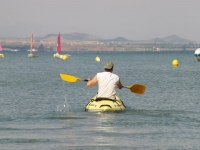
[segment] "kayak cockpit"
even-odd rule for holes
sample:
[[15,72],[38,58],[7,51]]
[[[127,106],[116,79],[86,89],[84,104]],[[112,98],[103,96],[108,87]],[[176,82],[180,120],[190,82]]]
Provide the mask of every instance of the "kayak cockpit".
[[97,98],[97,95],[95,95],[88,103],[86,106],[85,111],[118,111],[125,110],[126,107],[125,106],[122,100],[121,100],[117,95],[115,100],[106,98]]

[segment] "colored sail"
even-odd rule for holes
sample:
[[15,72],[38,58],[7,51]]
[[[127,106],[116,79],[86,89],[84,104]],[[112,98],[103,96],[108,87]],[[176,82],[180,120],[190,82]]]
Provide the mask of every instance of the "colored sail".
[[2,46],[0,44],[0,51],[2,51]]
[[30,51],[29,49],[30,53],[28,55],[29,59],[30,58],[38,57],[38,54],[34,54],[33,51],[35,51],[34,46],[34,39],[33,32],[30,39]]
[[59,33],[57,41],[57,52],[60,53],[61,51],[61,46],[60,37],[60,33]]
[[32,53],[34,47],[33,43],[34,41],[33,37],[33,33],[32,32],[30,43],[30,53]]

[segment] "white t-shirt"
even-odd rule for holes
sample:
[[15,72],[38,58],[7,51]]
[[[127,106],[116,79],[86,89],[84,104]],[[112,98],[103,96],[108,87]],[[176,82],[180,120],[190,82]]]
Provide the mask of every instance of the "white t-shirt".
[[117,75],[110,72],[99,72],[101,73],[97,73],[98,87],[98,97],[103,97],[113,99],[115,99],[115,95],[116,93],[115,88],[116,88],[119,81],[119,77]]

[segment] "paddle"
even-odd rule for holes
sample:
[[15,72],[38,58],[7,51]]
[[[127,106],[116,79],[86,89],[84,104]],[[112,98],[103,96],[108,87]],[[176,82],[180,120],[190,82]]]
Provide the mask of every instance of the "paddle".
[[89,81],[86,79],[82,79],[68,74],[64,74],[60,73],[60,76],[63,81],[70,82],[83,81]]
[[125,86],[124,88],[130,89],[131,92],[139,94],[143,94],[145,92],[146,88],[146,86],[141,84],[134,84],[131,86]]
[[[130,90],[131,92],[139,94],[143,94],[145,92],[146,88],[146,86],[141,84],[134,84],[131,86],[123,86],[123,88],[131,89]],[[86,79],[82,79],[68,74],[64,74],[60,73],[60,76],[63,81],[69,82],[84,81],[89,81]]]

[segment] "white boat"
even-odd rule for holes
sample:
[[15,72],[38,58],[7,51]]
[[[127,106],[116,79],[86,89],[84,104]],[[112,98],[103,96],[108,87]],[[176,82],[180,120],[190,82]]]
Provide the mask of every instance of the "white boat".
[[[0,54],[0,58],[4,58],[4,54],[2,53],[0,53]],[[0,52],[2,51],[2,46],[0,44]]]
[[197,48],[194,53],[194,55],[197,59],[197,61],[200,61],[200,48]]
[[200,48],[197,48],[194,53],[195,56],[200,56]]
[[60,34],[59,32],[57,40],[57,54],[56,52],[53,56],[54,58],[58,58],[62,60],[65,60],[71,55],[67,54],[61,54],[61,50],[62,52],[61,47]]
[[33,34],[32,32],[30,43],[30,51],[29,49],[30,53],[28,55],[29,58],[38,57],[38,54],[34,54],[33,51],[34,50],[35,52],[34,47],[34,39]]

